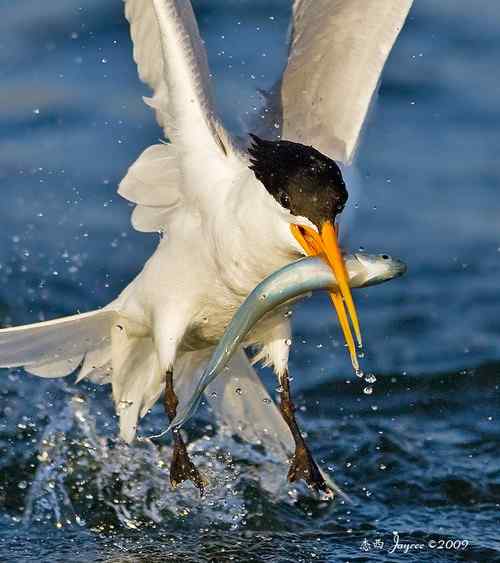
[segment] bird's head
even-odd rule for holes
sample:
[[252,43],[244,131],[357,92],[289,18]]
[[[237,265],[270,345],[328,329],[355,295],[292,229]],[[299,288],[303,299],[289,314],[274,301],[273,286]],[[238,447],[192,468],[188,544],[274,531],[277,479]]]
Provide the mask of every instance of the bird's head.
[[[306,255],[322,255],[329,264],[338,282],[340,291],[331,295],[350,353],[353,366],[359,368],[351,327],[351,323],[360,346],[361,336],[356,310],[352,298],[342,253],[338,241],[338,229],[336,218],[342,211],[348,199],[348,195],[340,169],[335,162],[312,147],[289,141],[267,141],[251,134],[253,144],[249,149],[251,168],[258,179],[278,204],[292,215],[290,225],[291,234],[300,245]],[[350,317],[350,322],[347,315],[346,307]]]

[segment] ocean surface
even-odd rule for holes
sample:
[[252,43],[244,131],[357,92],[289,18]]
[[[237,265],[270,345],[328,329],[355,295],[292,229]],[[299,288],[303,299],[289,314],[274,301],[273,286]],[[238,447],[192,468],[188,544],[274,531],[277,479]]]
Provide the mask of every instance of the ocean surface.
[[[118,440],[109,389],[68,380],[42,380],[18,371],[0,370],[0,561],[8,562],[142,562],[461,561],[500,561],[500,136],[500,3],[489,0],[417,0],[385,71],[377,103],[359,151],[360,192],[350,198],[353,218],[347,246],[396,255],[409,265],[405,278],[356,293],[366,346],[363,368],[378,380],[371,386],[353,376],[334,314],[321,294],[301,304],[295,314],[292,371],[301,422],[313,451],[355,502],[326,504],[309,497],[305,488],[288,486],[283,464],[219,431],[206,411],[188,426],[197,461],[213,484],[202,502],[190,485],[173,493],[168,486],[169,442],[140,442],[128,447]],[[135,276],[157,243],[157,237],[134,232],[129,224],[130,206],[116,194],[117,184],[139,153],[163,135],[140,97],[149,91],[138,81],[121,0],[0,0],[0,325],[20,324],[93,309],[107,303]],[[194,5],[208,50],[221,114],[234,133],[241,134],[259,99],[255,91],[272,86],[284,62],[290,4],[283,0],[196,0]],[[159,404],[140,426],[144,435],[165,428],[165,420]],[[271,389],[277,385],[267,373],[263,374]]]

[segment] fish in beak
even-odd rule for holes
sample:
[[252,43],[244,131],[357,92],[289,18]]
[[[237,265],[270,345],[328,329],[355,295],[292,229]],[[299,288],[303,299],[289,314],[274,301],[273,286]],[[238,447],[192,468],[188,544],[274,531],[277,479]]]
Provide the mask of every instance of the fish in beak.
[[[285,303],[290,302],[313,291],[324,290],[334,293],[340,293],[339,283],[330,266],[325,260],[319,257],[303,258],[276,271],[254,288],[242,304],[232,319],[199,380],[190,399],[184,406],[180,406],[176,417],[167,430],[181,427],[195,412],[208,385],[222,373],[236,351],[245,344],[246,337],[256,324],[267,314]],[[359,288],[380,284],[401,276],[407,271],[404,263],[387,255],[372,255],[360,253],[345,257],[346,269],[348,273],[348,282],[351,287]]]
[[304,250],[308,256],[321,256],[330,267],[338,283],[338,290],[330,291],[330,298],[335,309],[348,347],[353,368],[357,371],[360,369],[353,336],[351,329],[351,324],[354,331],[358,346],[362,348],[362,341],[360,327],[356,309],[351,292],[344,259],[338,241],[338,225],[334,225],[331,221],[324,221],[319,232],[307,226],[293,224],[290,226],[292,234]]

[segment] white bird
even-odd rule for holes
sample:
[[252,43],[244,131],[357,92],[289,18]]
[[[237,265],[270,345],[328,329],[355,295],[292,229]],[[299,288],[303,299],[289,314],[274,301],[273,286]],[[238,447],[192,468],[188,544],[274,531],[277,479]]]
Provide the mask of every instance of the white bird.
[[[45,377],[65,376],[79,368],[78,380],[85,378],[101,383],[112,382],[113,396],[120,419],[121,437],[130,442],[135,436],[138,417],[145,415],[164,391],[167,416],[174,420],[179,400],[185,401],[229,321],[249,292],[269,274],[301,255],[324,253],[338,280],[340,291],[331,295],[350,350],[353,366],[358,366],[350,321],[359,344],[362,340],[338,242],[335,220],[348,200],[338,161],[350,163],[386,59],[412,5],[412,0],[294,0],[288,63],[273,97],[276,102],[265,111],[281,127],[265,140],[255,136],[249,149],[239,145],[223,127],[213,101],[206,54],[189,0],[125,0],[125,14],[129,22],[139,76],[154,92],[145,102],[153,108],[169,142],[153,145],[142,153],[120,184],[119,194],[136,204],[131,223],[139,231],[166,233],[138,276],[112,303],[99,311],[0,331],[0,367],[24,366],[27,371]],[[295,421],[288,376],[290,322],[280,314],[271,315],[260,324],[250,343],[259,349],[258,358],[274,368],[282,389],[280,407],[286,427],[277,410],[267,410],[261,399],[267,395],[242,348],[231,363],[232,374],[250,386],[245,411],[256,434],[261,437],[271,430],[281,433],[291,431],[295,445],[288,476],[290,480],[304,479],[313,489],[331,495],[331,487],[315,463]],[[191,461],[180,433],[174,430],[174,450],[169,477],[173,486],[189,479],[203,492],[204,480]],[[225,417],[232,419],[231,401],[214,401]],[[222,378],[218,385],[232,386],[231,378]]]

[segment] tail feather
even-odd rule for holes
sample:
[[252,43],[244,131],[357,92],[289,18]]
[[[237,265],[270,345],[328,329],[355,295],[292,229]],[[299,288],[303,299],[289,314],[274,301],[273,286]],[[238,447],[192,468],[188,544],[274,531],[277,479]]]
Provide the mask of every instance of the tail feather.
[[293,453],[294,442],[290,431],[278,409],[246,355],[241,348],[230,361],[228,375],[220,377],[213,381],[206,390],[206,397],[219,418],[236,433],[250,443],[261,443],[271,448],[283,457]]
[[[205,392],[208,400],[219,418],[237,434],[250,443],[261,443],[275,452],[283,458],[288,459],[294,452],[294,441],[290,431],[276,405],[270,397],[259,376],[252,366],[244,351],[240,348],[230,361],[228,375],[217,378],[209,386]],[[326,471],[320,468],[322,474],[329,487],[347,501],[352,502],[350,498],[333,480]]]
[[130,338],[117,327],[112,331],[112,363],[113,367],[112,384],[115,406],[120,418],[120,436],[129,443],[135,438],[139,416],[143,416],[160,396],[163,388],[163,379],[153,341],[150,337],[134,337]]

